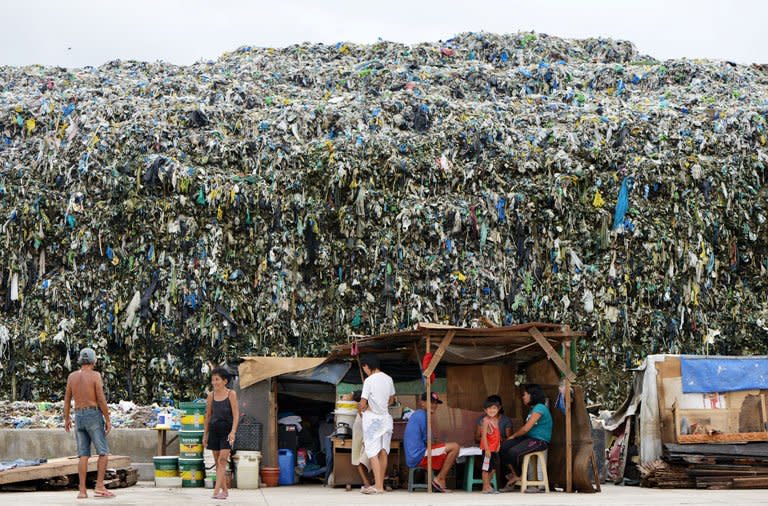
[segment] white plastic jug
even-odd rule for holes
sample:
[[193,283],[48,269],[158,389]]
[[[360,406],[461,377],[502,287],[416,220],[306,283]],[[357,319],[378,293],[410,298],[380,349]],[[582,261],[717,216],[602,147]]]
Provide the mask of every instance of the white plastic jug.
[[255,451],[238,451],[237,456],[239,457],[237,465],[237,485],[239,489],[259,489],[259,469],[261,456],[261,452]]

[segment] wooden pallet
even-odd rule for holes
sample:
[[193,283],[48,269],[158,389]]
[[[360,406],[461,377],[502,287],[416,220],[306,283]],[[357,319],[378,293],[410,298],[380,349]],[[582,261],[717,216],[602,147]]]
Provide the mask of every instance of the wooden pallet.
[[[71,475],[77,475],[79,457],[66,457],[62,458],[51,459],[47,463],[32,467],[17,468],[0,472],[0,485],[4,485],[22,482],[40,480],[47,480],[59,477]],[[117,469],[128,469],[131,465],[131,458],[127,456],[116,456],[110,455],[107,466],[108,468]],[[94,456],[89,459],[87,468],[89,472],[97,470],[97,465],[98,457]]]

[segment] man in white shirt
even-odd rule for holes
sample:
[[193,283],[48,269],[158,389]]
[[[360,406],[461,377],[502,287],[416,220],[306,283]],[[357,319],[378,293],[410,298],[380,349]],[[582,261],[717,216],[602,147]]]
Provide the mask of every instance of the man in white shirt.
[[364,447],[374,474],[375,483],[374,487],[364,488],[362,492],[368,494],[379,494],[384,492],[384,480],[393,428],[393,421],[388,409],[389,405],[393,403],[395,394],[394,384],[392,378],[381,371],[379,358],[375,355],[364,355],[360,361],[363,370],[367,376],[364,382],[359,408],[362,414],[363,426]]

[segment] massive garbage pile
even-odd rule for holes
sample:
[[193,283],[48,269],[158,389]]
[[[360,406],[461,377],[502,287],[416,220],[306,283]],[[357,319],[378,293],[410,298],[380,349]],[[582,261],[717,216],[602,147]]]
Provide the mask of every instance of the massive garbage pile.
[[679,60],[662,62],[638,54],[631,43],[604,39],[568,40],[532,33],[508,35],[466,33],[444,42],[408,46],[384,41],[374,44],[298,45],[280,49],[243,47],[214,61],[185,66],[115,60],[96,68],[3,67],[0,75],[0,388],[22,399],[56,399],[79,347],[88,342],[100,353],[110,399],[157,400],[167,388],[179,399],[198,395],[210,365],[245,354],[319,354],[353,334],[376,333],[430,320],[468,326],[481,314],[499,323],[539,320],[561,322],[590,332],[579,344],[579,371],[594,399],[613,400],[623,394],[622,370],[652,351],[743,354],[768,351],[766,155],[768,76],[762,67],[720,62]]

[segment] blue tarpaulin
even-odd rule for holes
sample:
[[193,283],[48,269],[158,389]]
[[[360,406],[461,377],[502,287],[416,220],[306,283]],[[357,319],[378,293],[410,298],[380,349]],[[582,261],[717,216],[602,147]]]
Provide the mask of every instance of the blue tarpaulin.
[[727,358],[703,358],[681,357],[682,388],[684,393],[707,393],[762,389],[768,389],[768,358],[762,357]]

